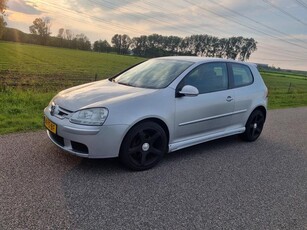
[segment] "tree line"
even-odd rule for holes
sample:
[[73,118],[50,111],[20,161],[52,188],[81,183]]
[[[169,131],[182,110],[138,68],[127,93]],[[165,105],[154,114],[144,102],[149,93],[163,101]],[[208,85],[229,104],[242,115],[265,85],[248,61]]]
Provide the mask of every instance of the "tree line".
[[188,37],[183,38],[176,36],[164,36],[157,34],[153,34],[148,36],[144,35],[130,39],[129,35],[121,35],[117,34],[112,37],[111,42],[117,53],[122,54],[128,54],[131,50],[134,55],[145,57],[154,57],[172,55],[187,55],[198,56],[215,57],[236,59],[244,61],[249,59],[251,53],[257,49],[257,42],[252,38],[245,38],[241,36],[226,38],[220,38],[205,34],[186,36]]
[[138,56],[150,58],[153,57],[179,55],[187,55],[198,56],[215,57],[236,59],[244,61],[249,59],[250,55],[257,49],[257,42],[252,38],[245,38],[241,36],[226,38],[220,38],[206,34],[194,35],[183,38],[176,36],[165,36],[157,34],[153,34],[148,36],[144,35],[137,37],[131,38],[127,35],[114,34],[111,41],[112,47],[106,40],[102,41],[100,40],[94,42],[93,51],[100,52],[109,52],[111,49],[119,54],[127,54],[131,53]]
[[30,35],[11,28],[6,28],[2,38],[3,40],[37,44],[50,46],[84,50],[92,50],[96,52],[114,52],[120,54],[130,54],[148,58],[161,56],[184,55],[216,57],[236,59],[244,61],[249,59],[250,55],[257,49],[257,42],[252,38],[245,38],[241,36],[226,38],[220,38],[205,34],[193,35],[182,38],[177,36],[165,36],[157,34],[148,35],[144,35],[137,37],[130,38],[127,34],[115,34],[111,40],[111,44],[105,40],[97,40],[92,44],[86,35],[82,33],[76,35],[69,29],[59,28],[57,36],[51,36],[50,27],[50,19],[46,18],[36,18],[29,27]]

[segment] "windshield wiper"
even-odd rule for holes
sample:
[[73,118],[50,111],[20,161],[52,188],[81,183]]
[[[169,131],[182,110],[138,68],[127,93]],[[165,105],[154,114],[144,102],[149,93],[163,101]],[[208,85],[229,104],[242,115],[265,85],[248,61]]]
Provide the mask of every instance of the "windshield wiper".
[[120,82],[116,82],[119,84],[128,86],[135,87],[134,85],[128,83]]

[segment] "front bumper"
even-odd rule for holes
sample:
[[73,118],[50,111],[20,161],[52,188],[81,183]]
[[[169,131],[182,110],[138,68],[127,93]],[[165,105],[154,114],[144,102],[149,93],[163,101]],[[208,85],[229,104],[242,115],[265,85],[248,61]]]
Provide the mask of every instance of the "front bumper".
[[122,141],[127,129],[128,129],[128,125],[114,125],[92,126],[87,126],[74,124],[70,123],[67,118],[61,119],[57,117],[50,114],[48,107],[44,110],[45,116],[50,120],[57,125],[57,130],[56,135],[48,130],[47,131],[48,136],[52,142],[62,149],[74,155],[87,158],[107,158],[116,157],[119,155],[120,147]]

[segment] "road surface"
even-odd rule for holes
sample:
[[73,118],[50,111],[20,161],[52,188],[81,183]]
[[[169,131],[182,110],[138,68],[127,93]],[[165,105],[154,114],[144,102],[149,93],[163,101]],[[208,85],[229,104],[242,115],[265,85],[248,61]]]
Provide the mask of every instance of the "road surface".
[[51,143],[44,131],[22,133],[0,136],[0,229],[153,229],[307,229],[307,107],[301,108],[269,111],[267,120],[263,133],[256,142],[246,143],[234,136],[206,143],[172,153],[167,155],[161,164],[150,170],[142,172],[134,172],[124,169],[117,159],[97,160],[87,160],[66,154]]

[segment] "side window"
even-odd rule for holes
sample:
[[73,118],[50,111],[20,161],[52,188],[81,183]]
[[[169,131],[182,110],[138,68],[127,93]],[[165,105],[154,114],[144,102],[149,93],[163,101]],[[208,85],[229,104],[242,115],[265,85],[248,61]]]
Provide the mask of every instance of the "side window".
[[253,77],[251,72],[249,68],[249,67],[246,66],[241,64],[233,64],[232,62],[231,67],[233,75],[234,87],[239,87],[249,85],[253,83]]
[[226,63],[217,62],[215,63],[209,63],[203,64],[199,66],[194,69],[185,77],[183,81],[184,85],[191,85],[195,87],[199,90],[199,93],[206,93],[223,90],[228,89],[228,79],[227,68]]

